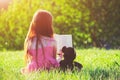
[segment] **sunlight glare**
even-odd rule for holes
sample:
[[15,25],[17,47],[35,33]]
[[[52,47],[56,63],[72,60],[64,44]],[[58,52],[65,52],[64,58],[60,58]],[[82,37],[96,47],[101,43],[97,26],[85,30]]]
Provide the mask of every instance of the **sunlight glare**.
[[13,0],[0,0],[0,8],[7,8],[8,4]]

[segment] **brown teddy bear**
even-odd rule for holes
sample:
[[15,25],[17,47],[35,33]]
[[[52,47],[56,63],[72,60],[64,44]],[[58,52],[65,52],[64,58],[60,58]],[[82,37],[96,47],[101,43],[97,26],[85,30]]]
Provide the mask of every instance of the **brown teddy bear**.
[[76,53],[74,49],[75,48],[69,47],[64,46],[62,49],[63,54],[64,52],[63,58],[64,56],[64,60],[61,60],[60,63],[60,70],[64,71],[65,72],[67,70],[74,71],[72,70],[77,69],[79,71],[82,69],[83,65],[73,60],[76,58]]

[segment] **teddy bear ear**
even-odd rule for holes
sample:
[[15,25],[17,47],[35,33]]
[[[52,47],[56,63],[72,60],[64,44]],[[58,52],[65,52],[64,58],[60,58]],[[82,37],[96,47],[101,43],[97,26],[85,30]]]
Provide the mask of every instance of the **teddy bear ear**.
[[65,52],[66,47],[65,45],[62,49],[62,52]]

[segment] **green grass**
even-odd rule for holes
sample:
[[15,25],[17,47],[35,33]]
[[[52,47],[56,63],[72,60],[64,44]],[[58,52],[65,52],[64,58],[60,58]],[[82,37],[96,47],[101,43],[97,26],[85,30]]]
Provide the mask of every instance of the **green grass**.
[[77,72],[77,71],[73,73],[71,72],[61,73],[63,72],[58,72],[58,70],[52,70],[49,72],[45,71],[30,73],[32,74],[23,75],[20,73],[20,69],[25,66],[23,59],[23,51],[0,51],[0,80],[120,80],[120,50],[115,50],[93,49],[78,49],[76,50],[77,54],[77,58],[74,60],[83,64],[83,68],[81,72]]

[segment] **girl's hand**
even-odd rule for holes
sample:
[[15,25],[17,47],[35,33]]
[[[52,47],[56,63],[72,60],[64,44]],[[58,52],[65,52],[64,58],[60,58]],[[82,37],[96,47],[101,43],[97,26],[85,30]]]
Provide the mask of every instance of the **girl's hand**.
[[63,53],[61,49],[58,54],[59,56],[59,57],[63,58]]
[[58,54],[57,60],[59,63],[62,59],[63,57],[63,53],[61,49]]

